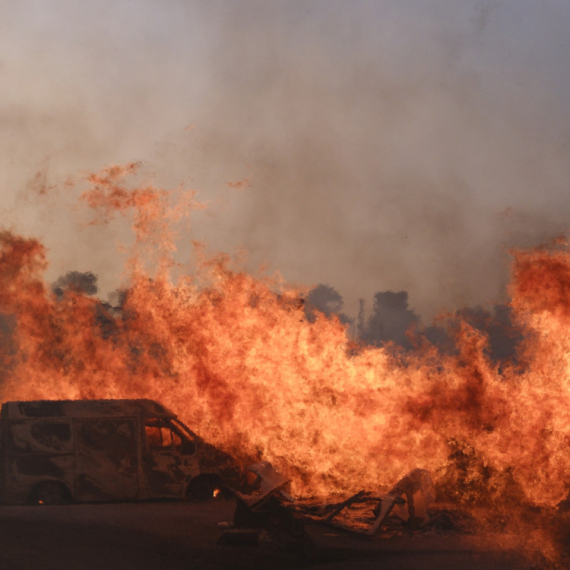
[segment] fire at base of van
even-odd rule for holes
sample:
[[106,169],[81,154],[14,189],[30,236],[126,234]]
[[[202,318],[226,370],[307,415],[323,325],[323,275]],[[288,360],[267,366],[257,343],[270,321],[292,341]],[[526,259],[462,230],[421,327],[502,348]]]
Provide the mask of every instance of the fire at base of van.
[[68,502],[102,502],[194,497],[201,500],[212,497],[217,490],[225,487],[238,488],[243,484],[241,470],[231,456],[206,443],[179,420],[176,415],[157,402],[147,399],[77,400],[7,402],[2,405],[0,417],[0,502],[7,504],[60,504]]

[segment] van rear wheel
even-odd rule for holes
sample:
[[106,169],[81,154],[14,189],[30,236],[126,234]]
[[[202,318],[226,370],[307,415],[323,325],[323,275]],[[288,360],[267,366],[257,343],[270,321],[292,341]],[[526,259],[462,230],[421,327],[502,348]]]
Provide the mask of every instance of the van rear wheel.
[[61,505],[71,502],[67,488],[62,483],[55,481],[44,481],[37,486],[35,495],[39,504],[50,505]]

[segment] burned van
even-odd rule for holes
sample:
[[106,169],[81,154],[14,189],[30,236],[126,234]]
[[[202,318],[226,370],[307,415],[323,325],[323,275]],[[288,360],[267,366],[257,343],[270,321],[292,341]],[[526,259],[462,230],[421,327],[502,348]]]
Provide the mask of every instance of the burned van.
[[184,498],[190,496],[200,499],[211,497],[218,489],[239,479],[238,468],[228,455],[203,441],[189,429],[171,412],[157,402],[146,399],[135,400],[77,400],[8,402],[2,405],[0,419],[0,501],[5,504],[59,504],[67,502],[94,502],[133,501],[160,498]]

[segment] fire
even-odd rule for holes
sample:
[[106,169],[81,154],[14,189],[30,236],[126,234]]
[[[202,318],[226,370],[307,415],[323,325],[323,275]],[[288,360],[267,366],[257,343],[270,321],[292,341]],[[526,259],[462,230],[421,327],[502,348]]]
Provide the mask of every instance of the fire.
[[419,336],[415,352],[403,355],[387,348],[357,347],[348,339],[345,328],[336,318],[306,320],[300,292],[277,279],[251,275],[235,267],[226,255],[207,259],[197,244],[198,277],[170,278],[176,239],[171,225],[199,205],[189,192],[182,204],[173,208],[168,192],[153,187],[129,188],[125,178],[135,167],[111,167],[91,177],[82,201],[97,212],[96,224],[132,212],[137,245],[129,263],[130,281],[120,308],[111,308],[72,289],[57,298],[45,283],[46,251],[38,241],[0,232],[1,400],[76,398],[154,398],[172,409],[197,433],[246,461],[268,460],[292,479],[294,493],[329,494],[387,487],[414,468],[431,470],[437,483],[460,500],[483,495],[491,502],[511,497],[538,505],[555,505],[567,495],[570,466],[570,287],[570,252],[563,246],[513,253],[512,307],[525,338],[517,363],[499,368],[486,357],[486,336],[463,323],[457,332],[458,354],[444,354]]

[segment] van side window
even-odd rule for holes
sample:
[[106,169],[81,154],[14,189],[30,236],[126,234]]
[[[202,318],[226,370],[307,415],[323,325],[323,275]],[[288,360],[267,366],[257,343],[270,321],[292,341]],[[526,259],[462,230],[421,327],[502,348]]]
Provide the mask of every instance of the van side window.
[[69,450],[71,442],[71,427],[69,422],[63,422],[37,421],[32,424],[30,430],[31,437],[38,443],[45,448],[57,451]]
[[149,425],[145,423],[145,429],[147,444],[149,448],[158,448],[162,447],[162,438],[161,427],[154,425]]
[[164,448],[174,449],[179,453],[186,455],[190,455],[196,452],[196,447],[195,442],[187,438],[186,434],[180,431],[177,426],[173,425],[169,422],[159,419],[152,419],[145,420],[145,428],[146,440],[148,449],[166,449]]
[[148,449],[167,448],[172,448],[172,437],[170,429],[164,421],[159,419],[149,419],[145,421],[145,431]]

